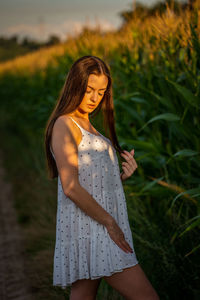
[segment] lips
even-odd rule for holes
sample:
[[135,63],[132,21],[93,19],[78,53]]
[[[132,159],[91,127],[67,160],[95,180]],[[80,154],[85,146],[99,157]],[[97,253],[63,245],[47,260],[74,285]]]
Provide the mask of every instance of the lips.
[[95,107],[95,105],[89,105],[91,104],[87,105],[91,108]]

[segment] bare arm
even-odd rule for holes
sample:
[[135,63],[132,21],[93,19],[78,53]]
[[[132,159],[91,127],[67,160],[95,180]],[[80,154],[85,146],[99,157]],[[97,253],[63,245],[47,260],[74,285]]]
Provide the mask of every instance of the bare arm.
[[52,148],[54,153],[57,166],[60,177],[63,190],[66,196],[70,198],[76,205],[88,215],[103,225],[107,226],[113,222],[113,217],[100,205],[97,202],[88,192],[87,190],[80,185],[78,177],[78,151],[76,139],[80,139],[81,135],[80,131],[70,118],[65,117],[61,117],[55,122],[52,137]]
[[87,190],[82,187],[79,182],[78,175],[78,154],[77,141],[81,139],[81,134],[80,130],[73,122],[69,117],[65,117],[61,116],[56,121],[54,125],[52,136],[52,147],[55,157],[57,167],[60,177],[63,190],[66,196],[70,198],[77,206],[93,219],[102,224],[107,228],[109,234],[112,239],[123,251],[128,252],[133,252],[130,246],[125,239],[124,234],[113,217],[89,194]]
[[88,191],[78,184],[75,188],[70,190],[68,194],[69,198],[76,203],[77,206],[81,209],[88,215],[94,219],[98,222],[106,226],[106,227],[112,224],[113,220],[112,216],[101,206],[96,201],[88,192]]

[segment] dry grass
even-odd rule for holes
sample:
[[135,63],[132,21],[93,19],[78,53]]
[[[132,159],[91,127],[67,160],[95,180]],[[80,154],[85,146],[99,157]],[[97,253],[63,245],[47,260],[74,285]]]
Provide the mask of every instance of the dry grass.
[[[190,37],[191,33],[189,24],[191,16],[191,12],[188,10],[183,11],[179,16],[176,15],[168,6],[166,12],[162,16],[157,14],[156,16],[147,18],[143,21],[139,16],[135,16],[132,21],[125,25],[117,32],[109,32],[101,35],[99,31],[93,32],[89,31],[76,38],[69,37],[67,41],[58,45],[46,48],[43,48],[37,51],[16,58],[7,62],[0,64],[0,73],[7,71],[12,72],[20,72],[27,71],[31,73],[38,69],[44,69],[49,62],[56,63],[55,57],[59,56],[63,56],[65,52],[66,52],[72,55],[76,55],[80,49],[84,49],[94,55],[102,51],[105,57],[113,50],[117,48],[121,45],[125,45],[136,57],[139,49],[145,47],[145,52],[147,53],[151,60],[155,57],[154,52],[157,52],[165,41],[166,42],[173,47],[173,40],[178,38],[179,42],[183,47],[187,46],[190,41]],[[198,11],[198,20],[200,21],[200,9]],[[200,35],[200,22],[198,24],[198,31]],[[154,42],[151,41],[153,36]]]

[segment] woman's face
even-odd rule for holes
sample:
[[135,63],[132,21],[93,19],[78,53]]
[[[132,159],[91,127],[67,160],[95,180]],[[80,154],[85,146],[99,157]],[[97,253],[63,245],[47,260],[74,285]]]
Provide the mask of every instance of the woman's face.
[[90,113],[91,112],[95,109],[97,108],[103,97],[106,89],[107,88],[108,80],[107,76],[103,75],[100,75],[98,76],[94,74],[90,74],[88,80],[87,88],[85,94],[81,103],[79,106],[79,107],[82,111]]

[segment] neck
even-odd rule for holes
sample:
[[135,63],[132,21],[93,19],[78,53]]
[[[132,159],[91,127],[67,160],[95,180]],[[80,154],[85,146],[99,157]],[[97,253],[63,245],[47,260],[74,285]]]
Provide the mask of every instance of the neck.
[[89,114],[84,112],[81,110],[76,109],[76,110],[71,113],[70,114],[70,115],[75,117],[78,118],[84,119],[89,121]]

